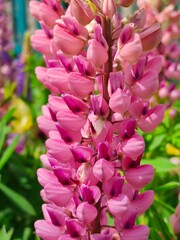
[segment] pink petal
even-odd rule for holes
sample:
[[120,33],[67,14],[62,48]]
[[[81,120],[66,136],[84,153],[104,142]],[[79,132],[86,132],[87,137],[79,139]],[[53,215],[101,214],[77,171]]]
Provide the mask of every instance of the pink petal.
[[56,204],[57,206],[64,207],[69,203],[73,196],[74,195],[73,190],[73,189],[67,187],[63,187],[60,183],[53,184],[49,183],[44,188],[44,189],[47,199]]
[[123,115],[128,109],[130,104],[130,98],[131,100],[130,96],[129,96],[125,93],[119,88],[111,95],[109,103],[110,108],[115,112],[117,112]]
[[143,137],[142,137],[138,135],[135,135],[129,139],[123,141],[123,142],[121,147],[124,154],[129,157],[133,160],[137,160],[138,157],[144,152],[145,146],[144,140]]
[[93,173],[96,178],[100,181],[103,182],[109,180],[114,174],[114,166],[108,161],[104,159],[99,159],[95,164],[93,168]]
[[145,73],[145,75],[133,85],[131,89],[132,93],[141,98],[148,99],[156,92],[159,86],[159,81],[157,72],[153,70],[148,71],[150,72]]
[[117,197],[111,198],[111,199],[107,201],[107,206],[110,212],[115,216],[121,217],[122,216],[126,213],[130,204],[130,202],[127,196],[123,194],[119,194]]
[[132,64],[135,64],[139,58],[142,52],[142,47],[140,38],[138,34],[134,34],[134,36],[119,50],[119,54],[122,59],[127,61]]
[[150,232],[148,227],[143,225],[138,225],[140,226],[135,226],[132,228],[128,230],[124,230],[121,237],[121,240],[136,240],[134,239],[141,240],[148,240],[149,238],[148,239],[149,235],[149,231]]
[[87,52],[87,59],[92,62],[96,67],[101,66],[108,60],[108,56],[107,51],[99,42],[94,39],[88,41],[89,45]]
[[127,170],[126,174],[125,175],[127,181],[136,189],[140,189],[144,187],[152,181],[154,176],[154,168],[150,165],[141,165],[143,166],[138,166],[138,167]]
[[59,238],[63,231],[62,229],[44,220],[40,220],[36,221],[34,225],[36,230],[36,234],[41,238],[44,240],[57,240]]
[[148,113],[140,118],[137,123],[139,128],[143,131],[146,132],[150,132],[154,130],[161,122],[163,120],[165,109],[166,111],[166,106],[164,105],[160,105],[160,104],[154,107],[150,110],[149,109]]
[[92,205],[86,202],[79,204],[77,208],[76,214],[79,220],[84,223],[87,224],[88,224],[94,221],[98,213],[96,208]]

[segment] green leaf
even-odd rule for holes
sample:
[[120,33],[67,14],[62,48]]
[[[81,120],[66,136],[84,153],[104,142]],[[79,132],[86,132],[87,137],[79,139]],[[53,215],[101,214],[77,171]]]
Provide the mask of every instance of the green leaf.
[[177,170],[177,166],[176,166],[170,162],[168,158],[157,157],[159,158],[151,159],[142,159],[141,163],[144,164],[151,164],[155,169],[157,173],[163,172],[161,173],[171,172],[169,171]]
[[31,228],[27,227],[25,228],[24,228],[22,240],[26,240],[30,239],[31,232]]
[[7,113],[2,117],[1,122],[4,121],[6,123],[8,123],[11,119],[15,110],[15,108],[10,108],[12,109],[9,109]]
[[168,211],[172,214],[175,212],[175,209],[171,206],[170,205],[165,203],[165,202],[160,200],[157,196],[156,194],[154,201],[154,205],[156,205],[157,203],[158,207],[160,206],[167,210]]
[[[148,213],[149,211],[150,220],[148,224],[149,225],[153,227],[153,229],[160,233],[161,233],[162,237],[163,240],[167,240],[174,239],[170,228],[169,223],[168,225],[166,221],[165,223],[164,215],[161,208],[158,206],[154,204],[153,204],[149,210]],[[168,221],[170,217],[170,215],[169,214]],[[155,238],[151,240],[156,240],[156,238]]]
[[0,190],[15,204],[23,211],[28,214],[34,216],[36,215],[36,213],[33,207],[23,196],[16,192],[11,189],[3,184],[4,183],[0,183]]
[[154,136],[153,140],[150,145],[149,148],[150,151],[152,151],[156,149],[157,147],[161,145],[163,140],[165,139],[166,135],[167,134],[160,134],[162,135],[158,135]]
[[156,232],[153,228],[150,228],[150,234],[149,239],[152,240],[162,240],[162,239],[158,233],[157,234],[157,230]]
[[171,190],[176,188],[180,188],[180,183],[178,182],[171,182],[167,183],[156,188],[155,187],[155,191],[156,191]]
[[8,131],[8,127],[6,127],[6,125],[4,121],[0,123],[0,154],[2,150],[2,146],[3,147],[5,141],[5,137],[8,132],[7,129]]
[[20,137],[20,135],[17,135],[13,141],[12,142],[10,146],[9,144],[9,146],[4,152],[0,160],[0,170],[2,170],[2,169],[7,162],[11,156],[19,141]]
[[6,125],[10,120],[12,117],[12,115],[15,109],[13,108],[9,110],[2,118],[0,122],[0,153],[1,153],[3,145],[4,145],[5,138],[6,134],[10,131],[10,128],[7,126]]
[[0,239],[5,240],[10,240],[12,236],[13,232],[13,229],[10,229],[7,233],[6,230],[5,226],[3,226],[0,231]]

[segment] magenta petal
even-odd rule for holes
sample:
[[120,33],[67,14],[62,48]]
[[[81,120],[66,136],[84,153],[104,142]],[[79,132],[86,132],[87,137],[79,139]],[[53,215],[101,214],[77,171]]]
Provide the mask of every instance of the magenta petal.
[[147,226],[141,225],[137,225],[139,226],[134,226],[134,227],[128,230],[124,230],[121,237],[121,240],[136,240],[134,239],[141,240],[148,240],[149,234],[149,228]]
[[124,76],[122,72],[110,72],[110,74],[108,84],[108,90],[110,97],[118,88],[123,89],[124,85]]
[[32,45],[35,50],[40,52],[45,55],[50,56],[51,56],[50,45],[50,43],[51,39],[47,37],[47,36],[43,30],[36,30],[35,34],[31,36],[31,43]]
[[91,148],[84,146],[72,146],[71,149],[71,151],[75,160],[76,161],[80,163],[86,162],[90,162],[92,157],[93,151]]
[[133,85],[131,89],[132,93],[139,97],[143,98],[144,99],[149,99],[157,90],[159,85],[159,81],[157,72],[153,70],[148,71],[150,72],[145,73],[145,75]]
[[64,101],[62,97],[50,95],[48,99],[48,104],[49,106],[55,114],[60,111],[64,110],[68,110],[68,107]]
[[101,95],[91,95],[91,103],[92,109],[95,115],[100,116],[107,117],[109,113],[109,107],[107,103]]
[[50,201],[54,202],[57,205],[63,207],[67,205],[70,201],[72,198],[74,194],[72,189],[68,187],[64,187],[60,184],[56,183],[57,184],[47,184],[44,189],[47,197]]
[[137,209],[138,213],[138,215],[141,215],[142,214],[150,207],[154,200],[154,192],[151,190],[149,190],[140,194],[138,194],[138,195],[134,201],[132,201],[131,206],[132,208]]
[[39,7],[41,3],[33,0],[34,1],[30,1],[29,4],[29,8],[31,15],[39,21],[41,20],[39,13]]
[[166,109],[166,107],[165,105],[161,105],[159,104],[148,111],[148,113],[140,118],[137,123],[139,128],[143,131],[146,132],[150,132],[154,130],[161,122],[164,116],[164,113]]
[[88,202],[89,204],[93,204],[98,202],[101,196],[101,194],[100,189],[96,186],[88,186],[84,184],[81,185],[81,190],[82,198],[84,202]]
[[101,66],[108,60],[108,56],[106,48],[97,41],[94,38],[93,40],[89,40],[89,46],[87,52],[87,59],[91,62],[96,66]]
[[48,81],[59,90],[60,93],[69,92],[68,81],[68,73],[62,68],[52,68],[48,69],[47,73]]
[[42,168],[39,168],[37,171],[38,180],[42,187],[43,185],[43,188],[46,184],[50,183],[54,184],[52,183],[58,183],[58,181],[56,177],[53,173],[52,171]]
[[66,220],[67,231],[71,236],[72,237],[76,238],[85,235],[86,231],[86,229],[82,223],[77,220],[73,219],[70,219],[70,218]]
[[49,119],[44,116],[39,116],[37,119],[38,126],[42,132],[48,136],[50,131],[56,130],[55,122],[52,121],[52,119]]
[[56,21],[59,17],[59,16],[55,11],[54,12],[52,8],[44,3],[41,3],[39,7],[39,13],[40,17],[43,21],[46,26],[52,29],[54,26]]
[[96,178],[100,181],[103,182],[109,180],[114,174],[114,166],[108,161],[104,159],[99,159],[101,160],[98,160],[95,164],[93,168],[93,173]]
[[59,207],[54,204],[43,204],[42,208],[44,217],[47,221],[47,222],[51,222],[56,226],[65,226],[65,221],[66,215],[63,211],[63,209]]
[[59,111],[56,116],[59,123],[61,127],[70,132],[76,132],[80,131],[80,130],[85,124],[87,120],[86,119],[83,115],[79,116],[81,115],[74,114],[72,111],[68,110],[70,111],[66,110],[68,111]]
[[79,204],[77,208],[76,214],[79,220],[84,223],[87,224],[91,223],[92,222],[93,222],[96,217],[98,213],[96,208],[92,205],[86,202]]
[[89,109],[88,105],[83,102],[82,100],[72,95],[67,94],[63,94],[65,95],[62,95],[62,97],[65,102],[71,111],[75,113],[83,112],[86,113],[90,110]]
[[94,82],[88,78],[85,77],[80,74],[72,72],[69,75],[68,82],[69,80],[69,87],[73,94],[77,97],[82,98],[80,99],[87,97],[94,89]]
[[60,228],[44,220],[40,220],[36,221],[34,225],[36,230],[36,234],[41,238],[44,240],[57,240],[63,232],[64,231]]
[[63,234],[60,236],[61,237],[57,239],[60,240],[74,240],[76,238],[70,236],[72,235],[69,234]]
[[54,174],[57,178],[61,184],[65,186],[65,185],[69,185],[73,183],[71,179],[72,175],[72,170],[68,168],[65,168],[57,166],[53,166],[52,168],[54,172]]
[[127,181],[136,189],[140,189],[142,188],[151,182],[154,176],[154,167],[153,169],[152,165],[143,165],[127,170],[127,171],[125,176]]
[[65,143],[65,142],[55,139],[48,139],[46,142],[46,146],[48,150],[48,155],[49,155],[61,162],[66,162],[70,161],[71,157],[72,159],[72,154],[70,150],[70,146]]
[[[77,142],[81,142],[82,137],[80,133],[81,132],[75,132],[77,133],[73,132],[74,133],[70,132],[69,132],[60,126],[61,125],[56,124],[56,127],[61,137],[64,141],[64,142],[69,143]],[[58,140],[59,135],[57,138]]]
[[130,96],[129,96],[125,93],[119,88],[111,95],[111,97],[109,103],[110,108],[115,112],[117,112],[121,114],[123,114],[128,110],[130,103]]
[[120,217],[124,215],[128,209],[128,208],[130,204],[130,202],[127,196],[123,194],[121,194],[116,197],[112,198],[111,199],[107,201],[107,206],[110,212],[115,216],[116,216]]
[[133,160],[137,160],[137,159],[144,151],[145,145],[143,137],[138,135],[135,135],[133,136],[129,139],[128,139],[123,142],[121,147],[124,154],[129,157]]
[[65,29],[64,28],[57,25],[56,24],[53,30],[54,40],[54,41],[58,49],[59,49],[65,54],[71,55],[72,56],[78,54],[83,48],[85,44],[85,40],[87,39],[83,39],[77,35],[74,34]]
[[153,69],[154,70],[159,74],[162,68],[162,64],[163,58],[162,56],[158,56],[154,57],[149,60],[148,61],[146,67],[146,71],[149,71]]
[[140,38],[138,34],[136,34],[132,37],[131,37],[129,41],[119,50],[119,54],[121,58],[132,64],[135,64],[139,58],[142,52],[142,46]]
[[75,64],[76,64],[79,71],[82,75],[93,76],[95,76],[95,72],[96,73],[94,65],[85,58],[83,56],[79,55],[78,56],[74,56],[73,58],[75,62]]

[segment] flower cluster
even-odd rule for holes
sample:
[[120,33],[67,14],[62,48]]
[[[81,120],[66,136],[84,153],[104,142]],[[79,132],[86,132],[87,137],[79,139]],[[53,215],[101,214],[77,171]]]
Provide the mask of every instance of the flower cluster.
[[[180,98],[180,90],[176,86],[176,80],[180,80],[180,65],[179,61],[180,55],[180,46],[178,41],[179,37],[180,27],[180,10],[176,10],[176,1],[169,1],[171,2],[166,1],[166,5],[163,1],[150,1],[138,0],[138,5],[140,9],[143,7],[145,8],[147,14],[146,21],[146,26],[149,26],[154,23],[157,22],[161,24],[163,29],[163,34],[161,42],[157,48],[151,53],[154,55],[158,55],[162,57],[163,67],[160,76],[160,84],[157,96],[161,102],[163,101],[169,102],[168,107],[170,107],[174,102]],[[171,81],[174,80],[174,82]]]
[[8,52],[12,49],[12,45],[9,39],[12,34],[10,29],[9,26],[10,20],[6,12],[6,4],[4,0],[0,0],[0,87],[2,87],[3,83],[3,78],[11,78],[12,66],[12,60]]
[[145,19],[145,10],[137,11],[130,19],[122,19],[117,8],[121,6],[130,6],[133,1],[119,1],[117,5],[114,0],[92,1],[70,0],[67,10],[63,9],[58,1],[45,0],[41,2],[35,1],[30,1],[30,12],[40,22],[42,29],[36,31],[31,38],[32,46],[44,56],[46,67],[36,67],[36,76],[51,92],[47,105],[42,107],[43,115],[37,118],[39,127],[48,137],[46,143],[47,153],[40,158],[45,168],[39,169],[37,173],[39,182],[42,186],[41,195],[45,203],[42,208],[45,220],[36,221],[35,226],[37,235],[44,240],[69,240],[73,239],[82,240],[117,240],[148,239],[149,231],[148,227],[144,225],[135,225],[136,218],[147,210],[153,202],[154,193],[150,190],[143,192],[139,191],[153,179],[154,170],[151,165],[140,165],[145,146],[143,137],[138,134],[138,129],[144,132],[153,131],[162,120],[165,109],[164,105],[151,106],[149,100],[157,90],[159,86],[159,75],[162,65],[162,59],[158,56],[153,56],[148,52],[158,45],[161,39],[162,33],[159,23],[144,29]]

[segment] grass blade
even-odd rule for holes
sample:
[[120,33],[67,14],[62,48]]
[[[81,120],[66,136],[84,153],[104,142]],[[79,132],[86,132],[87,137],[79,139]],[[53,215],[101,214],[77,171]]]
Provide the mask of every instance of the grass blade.
[[33,216],[37,214],[36,213],[33,207],[23,196],[9,188],[2,183],[0,183],[0,190],[15,204],[23,211],[28,214]]
[[12,142],[10,146],[9,144],[9,147],[5,150],[3,155],[2,156],[0,160],[0,170],[2,170],[2,169],[9,159],[17,145],[19,141],[20,137],[20,134],[19,136],[18,134]]

